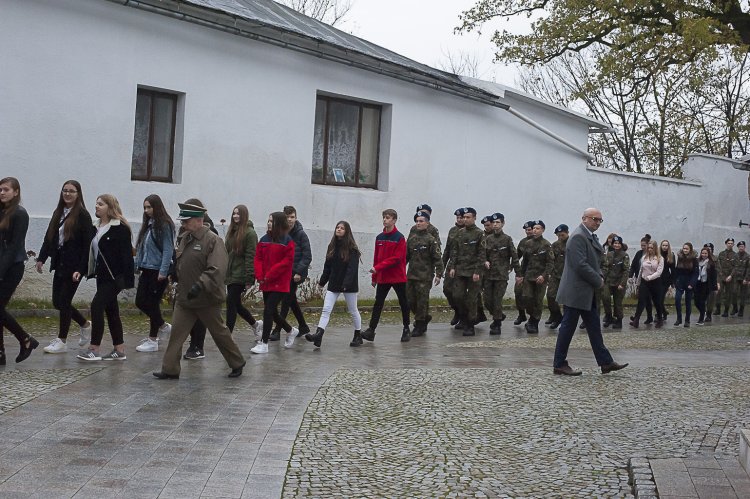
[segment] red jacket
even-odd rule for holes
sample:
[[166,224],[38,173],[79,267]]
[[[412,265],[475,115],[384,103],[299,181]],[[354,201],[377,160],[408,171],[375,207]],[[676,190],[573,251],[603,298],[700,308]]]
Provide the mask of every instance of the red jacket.
[[373,268],[377,271],[372,276],[372,282],[376,284],[384,283],[385,284],[404,283],[407,281],[406,272],[406,240],[402,234],[394,227],[392,231],[388,233],[384,231],[376,237]]
[[257,245],[254,262],[255,276],[260,283],[260,291],[289,293],[294,259],[294,243],[290,235],[285,235],[279,243],[272,242],[270,235],[266,234],[260,240]]

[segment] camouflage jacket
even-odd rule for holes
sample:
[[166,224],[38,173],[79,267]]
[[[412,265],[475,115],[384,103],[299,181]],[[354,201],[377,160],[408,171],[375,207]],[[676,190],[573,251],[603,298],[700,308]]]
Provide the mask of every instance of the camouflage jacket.
[[607,253],[602,260],[602,268],[605,285],[610,286],[621,286],[626,287],[630,266],[630,260],[628,254],[622,250],[615,250]]
[[483,275],[484,265],[486,253],[486,247],[484,231],[475,225],[472,225],[468,227],[464,227],[459,230],[452,242],[450,260],[450,264],[455,271],[455,276],[469,277],[474,274]]
[[485,275],[485,279],[507,281],[509,277],[509,273],[511,269],[518,275],[520,272],[520,267],[516,249],[510,236],[501,231],[487,236],[485,240],[486,246],[486,261],[489,262],[490,266]]
[[436,239],[430,234],[429,230],[420,231],[415,229],[409,236],[407,240],[407,280],[431,281],[435,275],[442,278],[444,268],[440,246]]
[[533,280],[542,275],[546,279],[552,272],[554,262],[551,245],[544,237],[532,238],[525,243],[523,250],[523,255],[522,270],[524,278]]
[[733,280],[736,280],[740,278],[740,263],[737,254],[732,250],[726,249],[718,254],[717,260],[718,282],[724,282],[727,277],[731,275]]
[[562,276],[563,270],[564,270],[565,258],[566,241],[557,240],[551,244],[553,259],[553,267],[552,272],[549,277],[549,280],[554,280],[559,282]]

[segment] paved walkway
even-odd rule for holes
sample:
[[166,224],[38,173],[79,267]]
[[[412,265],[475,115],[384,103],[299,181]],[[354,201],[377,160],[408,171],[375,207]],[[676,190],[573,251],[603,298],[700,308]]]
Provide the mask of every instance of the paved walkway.
[[[352,350],[349,329],[335,328],[327,332],[320,352],[302,339],[291,350],[272,343],[269,355],[251,356],[241,379],[226,379],[227,368],[211,341],[207,339],[207,359],[184,363],[180,381],[157,381],[149,374],[160,367],[161,353],[137,353],[134,349],[141,335],[127,335],[127,362],[87,364],[75,360],[73,352],[55,357],[36,351],[28,361],[0,369],[0,497],[458,497],[633,497],[633,461],[647,459],[661,497],[667,496],[658,471],[682,461],[688,474],[694,489],[687,497],[704,497],[701,486],[721,477],[694,464],[693,458],[714,459],[738,498],[748,496],[744,477],[737,470],[739,428],[750,427],[747,391],[750,369],[747,324],[731,321],[711,327],[611,332],[604,336],[617,361],[632,363],[626,371],[600,376],[584,333],[575,335],[570,361],[585,373],[576,379],[551,375],[554,332],[529,338],[521,329],[506,325],[502,337],[490,337],[483,326],[475,338],[464,338],[444,324],[432,325],[427,337],[400,344],[398,326],[380,326],[375,342]],[[248,331],[236,332],[243,353],[252,345]]]

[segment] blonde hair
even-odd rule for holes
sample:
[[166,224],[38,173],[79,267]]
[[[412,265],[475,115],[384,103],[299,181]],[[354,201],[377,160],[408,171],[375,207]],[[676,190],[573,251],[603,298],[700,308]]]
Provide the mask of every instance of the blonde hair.
[[649,251],[647,250],[652,249],[654,253],[654,257],[655,255],[659,261],[662,260],[661,252],[660,251],[660,247],[655,240],[652,240],[647,243],[646,252],[646,257],[650,258]]
[[96,198],[102,200],[107,206],[107,216],[110,220],[113,219],[117,219],[121,221],[126,227],[130,228],[127,220],[124,216],[121,209],[119,202],[115,196],[111,194],[101,194]]

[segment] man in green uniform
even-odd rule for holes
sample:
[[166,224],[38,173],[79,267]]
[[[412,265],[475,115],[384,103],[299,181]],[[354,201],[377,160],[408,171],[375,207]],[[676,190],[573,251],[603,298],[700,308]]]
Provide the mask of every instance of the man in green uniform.
[[464,208],[457,208],[454,213],[456,220],[455,225],[449,230],[446,243],[446,247],[442,258],[446,276],[443,282],[443,292],[447,300],[449,305],[454,311],[454,315],[450,323],[451,327],[457,325],[459,321],[459,314],[454,295],[454,280],[449,273],[450,268],[449,263],[451,259],[452,244],[458,232],[463,226],[463,222]]
[[[518,317],[514,320],[514,325],[519,325],[526,321],[527,319],[523,304],[522,289],[522,276],[517,272],[514,287],[514,293],[516,309],[518,310]],[[525,233],[525,237],[518,242],[517,249],[517,256],[520,261],[522,258],[525,245],[532,237],[532,232],[534,221],[527,221],[523,226]]]
[[490,335],[501,335],[501,324],[504,317],[502,303],[506,292],[511,268],[518,276],[520,272],[520,267],[515,247],[512,238],[503,232],[505,220],[503,213],[495,213],[490,216],[492,222],[493,232],[486,236],[486,255],[484,283],[485,291],[485,303],[492,316],[493,320],[490,326]]
[[426,332],[429,319],[429,296],[432,285],[438,285],[443,275],[443,265],[440,245],[428,229],[430,217],[429,211],[419,211],[414,215],[415,229],[410,234],[407,240],[407,296],[410,310],[414,312],[415,321],[411,337],[421,336]]
[[[433,225],[431,223],[428,218],[427,229],[428,233],[434,237],[437,242],[440,247],[441,243],[439,232],[437,228]],[[429,205],[425,203],[417,206],[416,210],[415,215],[421,211],[428,212],[430,219],[432,214],[432,209]],[[417,230],[417,226],[415,225],[410,228],[409,236]]]
[[739,273],[739,262],[736,254],[733,249],[734,245],[734,238],[727,238],[725,241],[726,249],[719,253],[717,265],[718,269],[718,280],[721,284],[717,297],[715,314],[719,314],[722,303],[724,306],[724,312],[720,315],[725,318],[729,316],[729,308],[732,303],[736,309],[736,284]]
[[562,312],[559,305],[556,300],[556,297],[563,271],[565,262],[565,253],[566,243],[569,236],[569,228],[566,224],[562,224],[555,228],[554,232],[557,237],[556,241],[552,243],[551,248],[552,248],[553,264],[552,272],[549,276],[549,280],[547,290],[547,305],[550,312],[549,320],[546,324],[553,330],[557,328],[562,320]]
[[750,255],[746,251],[746,246],[745,241],[741,241],[737,244],[738,252],[739,269],[738,274],[738,285],[739,289],[738,294],[738,304],[739,308],[738,313],[738,317],[744,317],[744,310],[748,292],[748,286],[750,286],[750,274],[748,273],[750,270]]
[[[712,322],[712,313],[717,303],[717,297],[718,291],[709,289],[709,292],[706,305],[706,314],[704,322]],[[714,252],[714,247],[713,243],[705,243],[703,247],[709,250],[709,254],[714,264],[718,266],[716,254]],[[717,276],[717,284],[720,288],[721,285],[719,281]],[[718,275],[718,267],[717,269],[717,273]]]
[[536,220],[532,226],[532,238],[527,241],[523,249],[522,272],[522,296],[525,310],[529,317],[525,327],[528,334],[537,334],[543,307],[543,301],[547,285],[547,277],[552,273],[553,263],[551,244],[542,236],[546,226],[542,220]]
[[486,248],[484,232],[476,224],[476,209],[468,207],[464,209],[463,226],[458,232],[452,243],[449,266],[450,265],[449,275],[454,279],[455,298],[461,322],[458,323],[464,331],[463,336],[473,336],[475,332],[474,328],[477,318],[477,305],[482,273],[483,273],[486,253]]
[[[610,323],[613,329],[622,329],[623,309],[623,300],[627,286],[627,282],[630,268],[630,259],[623,247],[623,239],[619,236],[614,236],[611,243],[613,250],[608,252],[604,257],[603,269],[604,287],[602,301],[605,313],[605,323],[601,325],[606,328]],[[614,314],[611,306],[612,298],[614,302]]]

